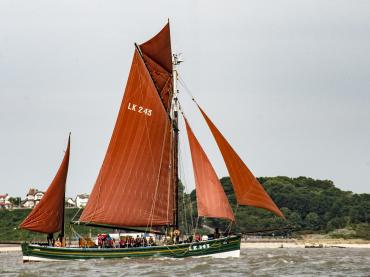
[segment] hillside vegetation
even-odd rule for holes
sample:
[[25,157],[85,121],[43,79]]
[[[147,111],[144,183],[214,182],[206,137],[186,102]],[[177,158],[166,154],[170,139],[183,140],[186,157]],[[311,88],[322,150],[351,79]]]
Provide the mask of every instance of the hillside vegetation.
[[[356,237],[370,239],[370,194],[356,194],[349,191],[343,191],[335,187],[332,181],[328,180],[315,180],[311,178],[304,177],[292,178],[281,176],[277,177],[262,177],[257,178],[286,217],[286,220],[277,217],[270,212],[258,208],[242,206],[237,207],[232,185],[229,177],[222,178],[221,182],[234,211],[236,211],[236,223],[232,228],[234,231],[243,233],[256,232],[262,230],[276,229],[275,233],[279,234],[279,229],[290,228],[299,233],[312,232],[328,233],[338,229],[346,228],[354,232],[348,232],[347,237]],[[200,225],[204,224],[211,227],[220,227],[225,229],[230,223],[217,219],[202,219]],[[196,211],[195,197],[196,193],[194,190],[190,195],[184,195],[185,199],[189,199],[193,205],[193,210]],[[335,232],[335,236],[342,236],[340,232]],[[190,213],[189,208],[187,213]]]
[[[261,177],[259,180],[285,216],[286,220],[277,217],[265,210],[252,207],[237,206],[230,179],[226,177],[220,180],[236,215],[236,224],[231,226],[234,232],[248,233],[271,229],[277,235],[284,234],[284,228],[292,228],[293,234],[306,233],[330,233],[336,237],[370,239],[370,194],[356,194],[349,191],[343,191],[335,187],[332,181],[326,180],[316,180],[304,177],[295,178],[281,177]],[[0,210],[0,242],[16,241],[45,240],[45,235],[17,229],[19,225],[31,210],[16,210],[12,211]],[[191,214],[196,214],[195,190],[188,194],[180,191],[180,221],[183,231],[189,230],[191,226],[199,226],[199,231],[208,232],[201,226],[218,227],[225,231],[230,225],[228,221],[208,218],[200,218],[197,225],[197,219],[191,220]],[[90,234],[95,235],[101,232],[108,232],[104,229],[81,226],[73,226],[77,232],[84,236]],[[77,238],[69,227],[69,223],[78,211],[78,209],[66,209],[66,237]],[[348,231],[337,231],[344,229]]]

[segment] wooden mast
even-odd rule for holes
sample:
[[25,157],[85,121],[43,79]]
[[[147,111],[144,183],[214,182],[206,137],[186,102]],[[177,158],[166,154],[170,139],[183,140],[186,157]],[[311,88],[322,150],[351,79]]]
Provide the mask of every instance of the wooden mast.
[[[62,245],[64,245],[64,241],[65,231],[65,202],[66,190],[64,185],[63,205],[62,210],[62,223],[60,237]],[[70,131],[68,140],[68,144],[70,147],[70,141],[71,133]]]
[[178,95],[177,84],[178,74],[177,69],[177,65],[181,62],[178,58],[178,54],[173,54],[173,97],[174,101],[173,112],[173,116],[172,123],[173,121],[174,139],[174,182],[175,180],[174,189],[175,206],[174,213],[174,225],[177,230],[179,227],[179,189],[178,162],[178,145],[179,141],[178,114],[178,109],[179,111],[177,93]]

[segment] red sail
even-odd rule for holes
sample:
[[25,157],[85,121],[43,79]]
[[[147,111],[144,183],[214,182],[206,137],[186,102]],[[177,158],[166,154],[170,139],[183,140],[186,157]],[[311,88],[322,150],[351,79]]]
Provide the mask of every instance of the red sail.
[[60,231],[62,228],[64,212],[65,190],[65,186],[67,177],[69,161],[70,151],[70,137],[68,140],[68,145],[62,162],[56,175],[41,200],[21,224],[19,228],[26,229],[32,231],[44,233],[54,233]]
[[191,153],[196,186],[196,192],[198,216],[200,216],[229,219],[234,222],[235,218],[225,193],[213,167],[212,166],[206,154],[199,143],[191,129],[186,119],[185,120],[186,126]]
[[171,49],[170,28],[169,23],[167,23],[159,33],[152,38],[146,42],[140,45],[141,51],[148,56],[168,72],[172,73],[172,54]]
[[143,55],[144,61],[156,87],[158,92],[167,111],[169,111],[172,98],[172,56],[170,38],[170,29],[169,24],[166,24],[164,28],[156,35],[148,41],[140,45],[140,49]]
[[227,167],[236,196],[237,202],[241,205],[247,205],[266,209],[276,214],[276,215],[284,218],[285,217],[258,181],[228,142],[200,107],[198,106],[210,129],[217,143]]
[[174,192],[171,166],[173,141],[171,122],[143,60],[137,49],[134,55],[124,96],[106,155],[87,205],[81,216],[80,221],[88,223],[116,226],[155,226],[173,224],[173,196]]

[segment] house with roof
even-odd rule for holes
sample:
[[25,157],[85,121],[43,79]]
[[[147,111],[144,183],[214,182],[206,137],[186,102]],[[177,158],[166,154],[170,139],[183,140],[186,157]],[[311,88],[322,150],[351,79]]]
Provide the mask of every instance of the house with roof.
[[76,204],[74,200],[70,197],[69,197],[65,199],[65,206],[69,208],[73,208],[76,207]]
[[84,208],[86,205],[88,201],[89,197],[89,195],[85,193],[86,194],[81,194],[77,195],[75,203],[76,203],[76,207],[80,208]]
[[41,191],[34,188],[30,188],[29,191],[26,196],[26,199],[22,201],[22,206],[25,208],[34,208],[40,201],[44,195],[44,192]]
[[7,194],[3,194],[5,195],[0,195],[0,208],[5,209],[11,209],[13,208],[13,204],[10,201],[10,196]]

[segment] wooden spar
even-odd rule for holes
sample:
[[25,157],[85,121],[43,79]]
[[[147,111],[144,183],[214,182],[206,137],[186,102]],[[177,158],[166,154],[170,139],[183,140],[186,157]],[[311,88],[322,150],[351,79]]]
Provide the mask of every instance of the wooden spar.
[[178,57],[175,53],[173,56],[173,75],[172,73],[173,81],[173,97],[174,101],[173,112],[173,117],[172,122],[173,120],[174,140],[174,176],[175,182],[174,186],[175,202],[174,216],[175,222],[174,226],[177,230],[179,227],[179,187],[178,164],[178,147],[179,139],[178,116],[178,100],[177,96],[178,92],[177,87],[177,79],[178,77],[177,66],[180,62],[178,61]]
[[[62,223],[60,236],[61,240],[61,242],[63,242],[65,234],[65,202],[66,190],[66,186],[64,186],[63,204],[62,211]],[[70,146],[70,142],[71,132],[69,134],[68,143]]]
[[[174,134],[174,176],[175,182],[174,186],[175,200],[175,216],[174,214],[175,223],[174,225],[177,230],[179,227],[179,202],[178,204],[179,196],[179,186],[178,165],[178,138],[179,134],[178,123],[178,112],[176,109],[174,112],[173,126]],[[174,98],[175,103],[177,103],[177,97]]]
[[98,227],[111,229],[124,230],[134,232],[148,233],[152,233],[157,234],[164,235],[166,234],[160,231],[151,229],[147,229],[146,227],[140,228],[141,227],[134,228],[136,227],[115,226],[106,224],[102,224],[90,222],[71,221],[70,224],[75,225],[81,225],[94,227]]

